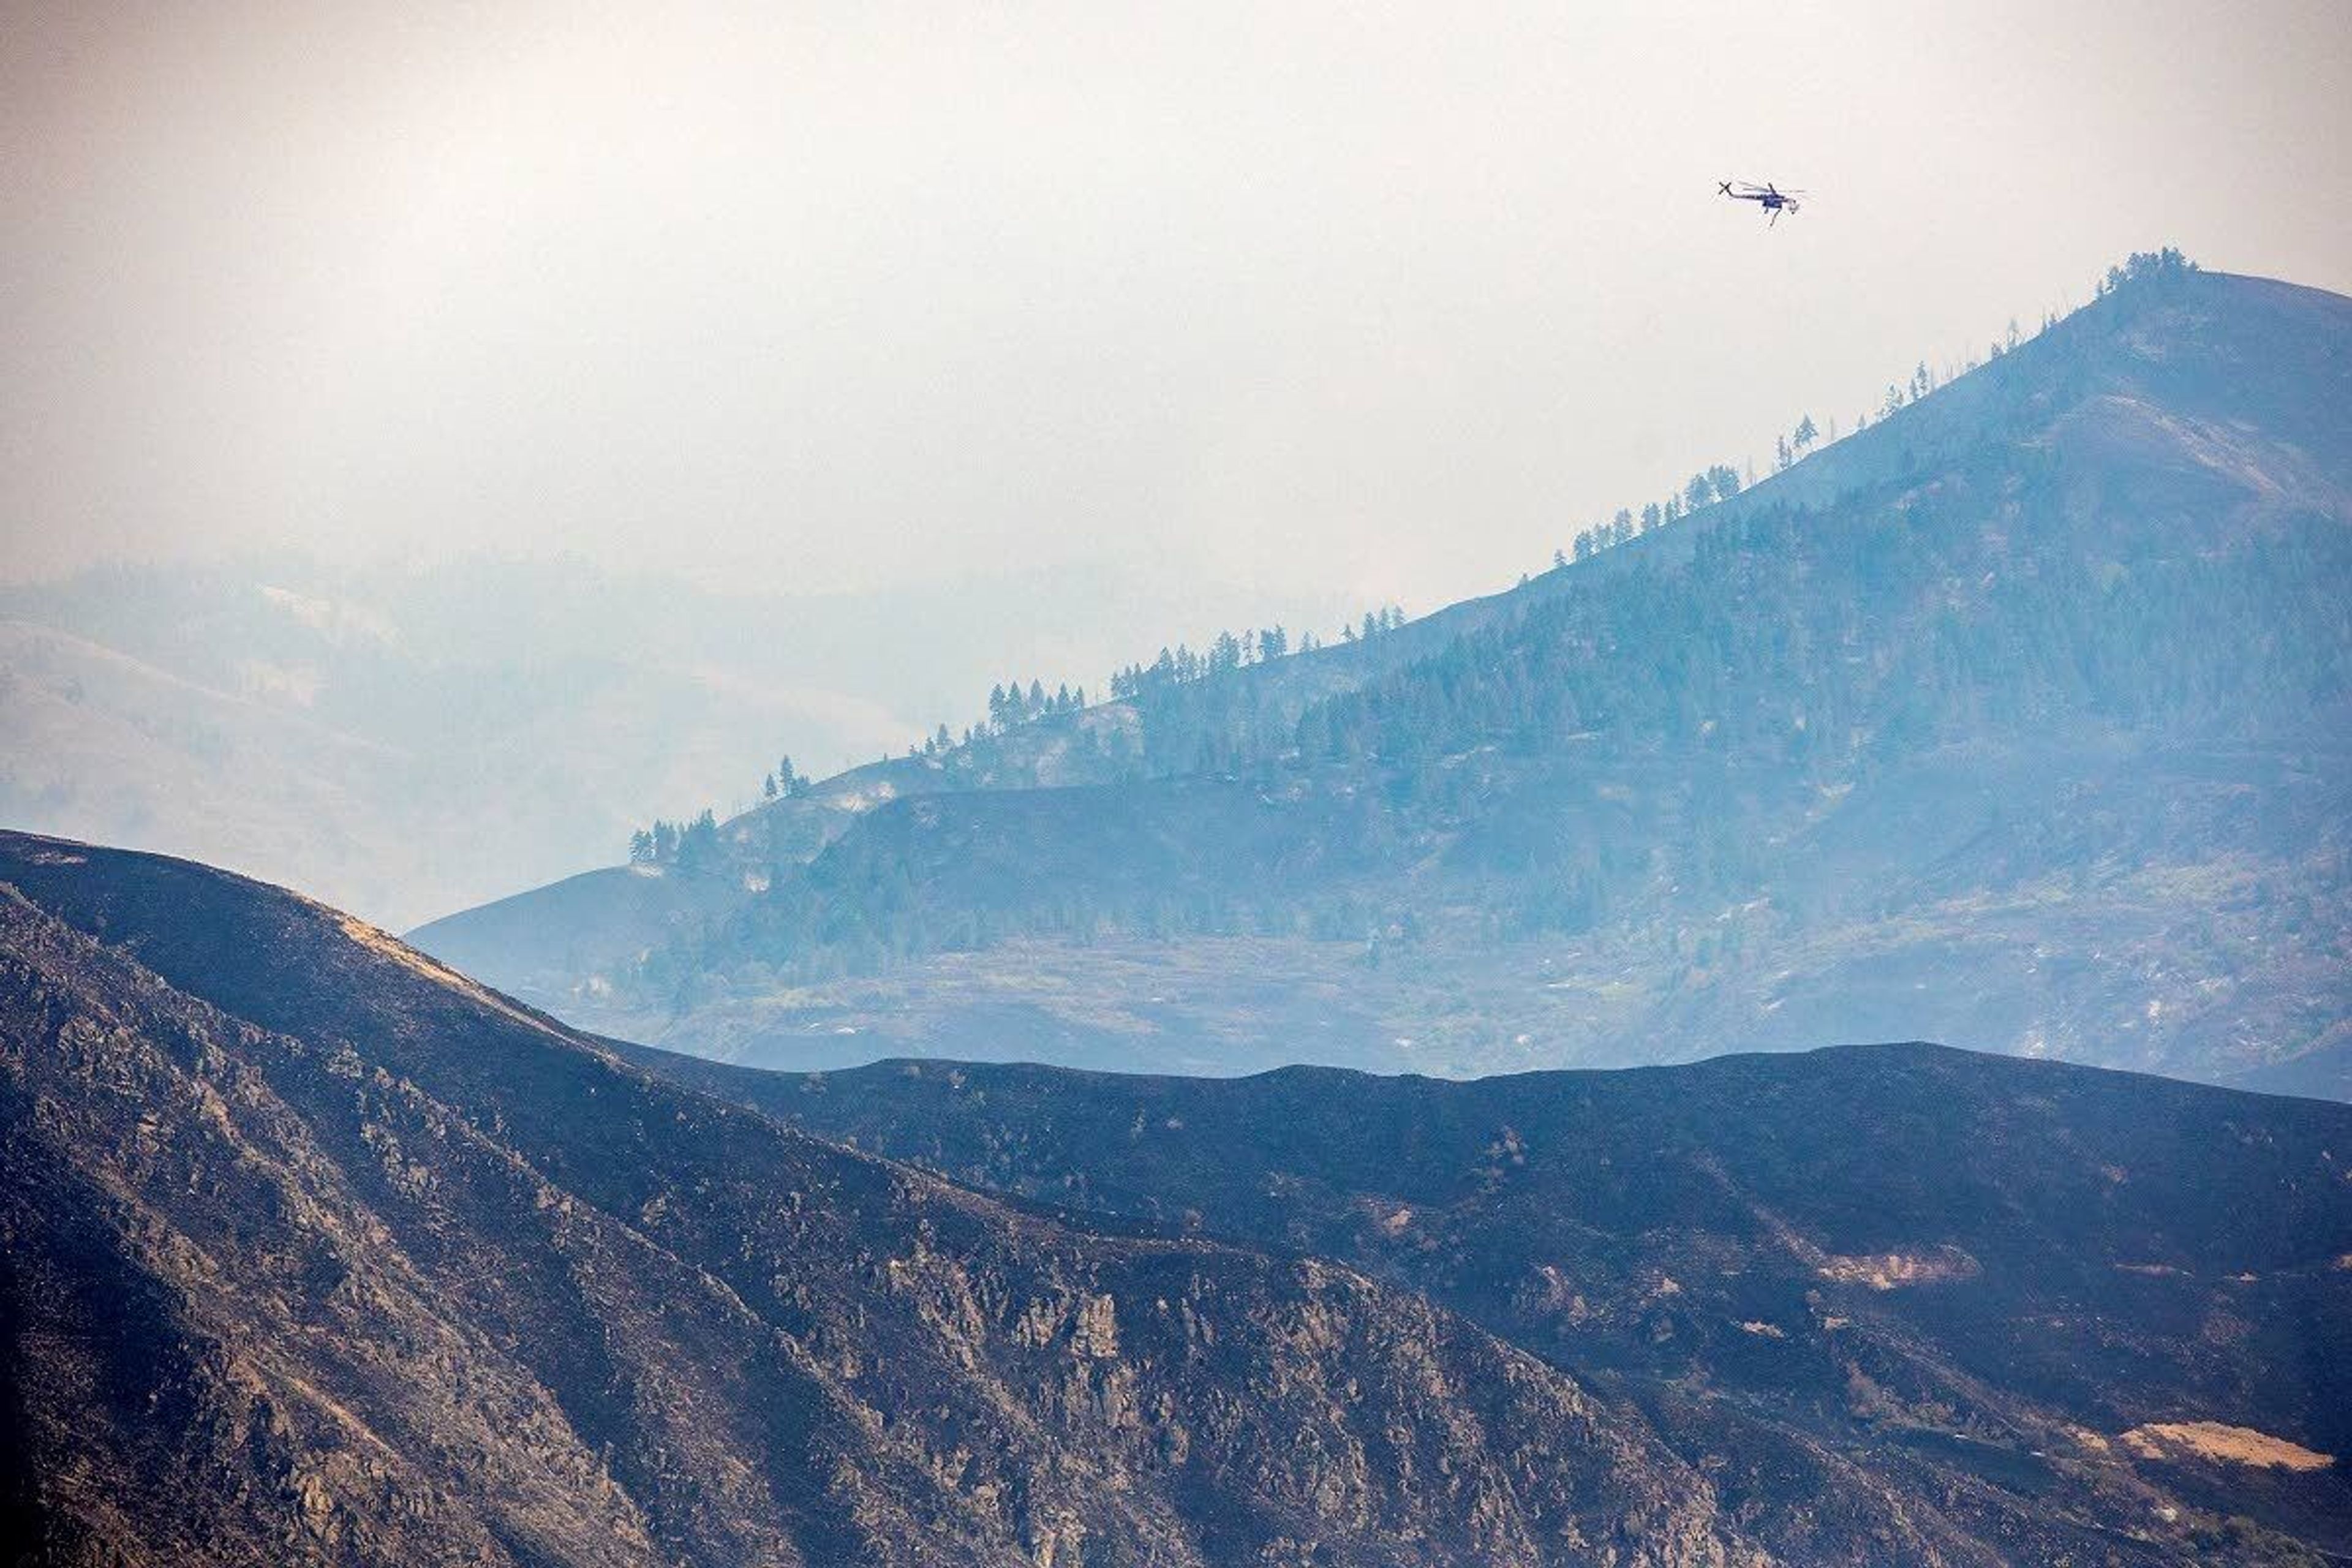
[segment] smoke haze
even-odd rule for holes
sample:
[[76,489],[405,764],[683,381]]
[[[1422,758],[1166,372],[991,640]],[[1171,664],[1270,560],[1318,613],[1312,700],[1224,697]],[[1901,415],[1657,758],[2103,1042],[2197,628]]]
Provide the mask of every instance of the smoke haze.
[[[2345,192],[2352,189],[2352,29],[2340,5],[2242,7],[1867,6],[1495,7],[1451,19],[1425,7],[701,7],[683,18],[599,6],[149,5],[16,7],[5,39],[0,510],[7,576],[274,543],[355,559],[569,552],[772,592],[856,591],[912,580],[1007,581],[1037,565],[1085,566],[1163,585],[1179,618],[1186,583],[1241,585],[1232,603],[1444,602],[1540,566],[1578,527],[1718,460],[1769,466],[1774,437],[1803,414],[1847,424],[1922,354],[1952,361],[2065,303],[2126,250],[2177,242],[2206,266],[2352,288]],[[1814,199],[1775,231],[1713,193],[1732,175],[1806,187]]]

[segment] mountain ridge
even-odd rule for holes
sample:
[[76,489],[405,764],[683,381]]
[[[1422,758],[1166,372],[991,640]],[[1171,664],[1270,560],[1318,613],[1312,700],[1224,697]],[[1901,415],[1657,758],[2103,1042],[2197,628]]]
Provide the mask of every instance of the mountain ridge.
[[[12,835],[0,840],[5,1112],[11,1124],[5,1322],[17,1475],[31,1479],[42,1540],[60,1557],[167,1561],[183,1552],[334,1562],[348,1553],[509,1562],[978,1562],[1242,1560],[1309,1531],[1349,1561],[1581,1561],[1612,1538],[1632,1563],[1722,1563],[1741,1534],[1711,1516],[1706,1486],[1628,1417],[1449,1317],[1328,1265],[1280,1263],[1212,1244],[1097,1238],[652,1081],[592,1045],[306,901],[183,864]],[[1357,1415],[1308,1414],[1344,1370],[1389,1458],[1360,1476]],[[90,1290],[100,1277],[133,1281],[159,1307],[110,1318]],[[79,1467],[106,1477],[120,1507],[95,1508],[66,1480]],[[1319,1326],[1304,1341],[1273,1336],[1267,1312]],[[1271,1422],[1319,1434],[1307,1450],[1275,1442]],[[1475,1456],[1490,1440],[1517,1455],[1511,1477]],[[185,1416],[160,1426],[142,1415],[151,1391]],[[1218,1391],[1234,1378],[1259,1384],[1247,1405]],[[43,1369],[90,1367],[96,1386]]]
[[[632,1059],[772,1116],[997,1191],[1192,1233],[1345,1259],[1372,1276],[1422,1290],[1534,1354],[1568,1363],[1654,1410],[1663,1390],[1702,1385],[1730,1406],[1827,1448],[1927,1443],[2009,1486],[2046,1484],[2036,1465],[2101,1433],[2160,1450],[2157,1429],[2290,1430],[2309,1455],[2346,1450],[2340,1345],[2352,1284],[2342,1142],[2351,1110],[2102,1068],[2000,1057],[1913,1042],[1719,1058],[1678,1066],[1521,1074],[1469,1081],[1298,1066],[1241,1079],[1193,1079],[1012,1064],[901,1061],[816,1075],[762,1071],[632,1047]],[[2268,1500],[2333,1552],[2346,1547],[2322,1461]],[[2220,1152],[2262,1148],[2251,1164]]]
[[[1255,1002],[1203,958],[1208,942],[1256,941],[1262,969],[1339,1003],[1336,1059],[1411,1067],[1403,1042],[1451,1028],[1434,1065],[1455,1074],[1601,1058],[1643,1033],[1716,1051],[1793,1038],[1916,1032],[2028,1054],[2103,1050],[2110,1060],[2224,1079],[2324,1048],[2351,1005],[2326,931],[2344,910],[2342,747],[2352,647],[2340,590],[2352,580],[2352,302],[2293,286],[2158,268],[1978,370],[1739,496],[1486,602],[1465,636],[1441,636],[1449,610],[1373,640],[1420,651],[1297,711],[1254,698],[1296,658],[1173,689],[1178,736],[1241,750],[1219,767],[1040,789],[955,786],[954,762],[893,764],[928,793],[888,783],[824,830],[763,847],[759,817],[737,820],[717,874],[645,867],[433,923],[415,938],[593,1028],[773,1065],[841,1065],[828,1030],[881,1031],[881,1053],[1053,1054],[1066,1060],[1229,1071],[1265,1063],[1246,1039]],[[1097,989],[1106,963],[1135,976],[1134,993],[1226,993],[1157,1030],[1007,1015],[989,997]],[[1527,972],[1594,999],[1582,1009],[1530,1000]],[[582,917],[629,875],[629,914]],[[991,744],[1043,746],[1069,725],[1045,722]],[[1476,998],[1469,1026],[1446,1022],[1449,983]],[[2055,931],[2058,984],[2034,979]]]
[[[2342,1473],[2208,1457],[2229,1445],[2296,1467],[2336,1434],[2324,1376],[2294,1399],[2296,1335],[2317,1362],[2352,1271],[2283,1266],[2352,1242],[2352,1189],[2317,1154],[2352,1141],[2352,1110],[1916,1050],[1846,1113],[1902,1158],[1844,1157],[1904,1211],[1927,1176],[1904,1107],[1948,1108],[1937,1063],[2074,1087],[1995,1108],[2013,1140],[2063,1128],[2042,1168],[2063,1198],[2147,1093],[2237,1121],[2243,1137],[2189,1145],[2169,1181],[2291,1194],[2265,1230],[2179,1214],[2198,1268],[2250,1261],[2273,1271],[2259,1284],[2085,1268],[2132,1283],[2089,1412],[2063,1344],[2003,1373],[1991,1324],[2030,1329],[2070,1274],[2002,1280],[2005,1267],[2047,1254],[1977,1243],[1971,1268],[1910,1231],[1866,1249],[1867,1205],[1749,1212],[1672,1148],[1630,1164],[1595,1145],[1587,1202],[1648,1215],[1673,1255],[1618,1254],[1605,1226],[1552,1256],[1576,1284],[1553,1305],[1470,1269],[1412,1279],[1416,1230],[1346,1184],[1265,1186],[1239,1152],[1291,1161],[1280,1138],[1223,1150],[1190,1185],[1212,1210],[1249,1191],[1308,1226],[1231,1225],[1233,1238],[1086,1217],[1110,1188],[1036,1194],[1007,1173],[1059,1168],[1066,1132],[1146,1151],[1181,1130],[1064,1106],[999,1148],[1005,1194],[840,1145],[644,1070],[653,1053],[583,1037],[323,905],[184,861],[0,834],[0,1355],[14,1510],[55,1559],[570,1562],[1598,1563],[1655,1564],[2300,1562],[2344,1539]],[[1499,1215],[1482,1235],[1528,1231],[1513,1187],[1559,1168],[1528,1086],[1337,1079],[1310,1070],[1271,1084],[1360,1129],[1340,1139],[1286,1111],[1273,1127],[1326,1159],[1391,1163],[1381,1189],[1436,1177]],[[1717,1135],[1783,1114],[1756,1089],[1887,1058],[1851,1051],[1708,1068],[1748,1076]],[[2176,1304],[2184,1292],[2229,1292],[2259,1330],[2206,1345]],[[1433,1300],[1453,1293],[1576,1331],[1516,1344]],[[1514,1140],[1395,1096],[1499,1097],[1526,1129]],[[988,1068],[863,1078],[973,1101]],[[2134,1208],[2083,1207],[2075,1223],[2122,1246],[2170,1187]],[[1229,1101],[1268,1084],[1158,1080],[1140,1090]],[[1677,1070],[1598,1077],[1633,1089],[1703,1081]],[[1402,1130],[1423,1155],[1391,1163],[1381,1129]]]

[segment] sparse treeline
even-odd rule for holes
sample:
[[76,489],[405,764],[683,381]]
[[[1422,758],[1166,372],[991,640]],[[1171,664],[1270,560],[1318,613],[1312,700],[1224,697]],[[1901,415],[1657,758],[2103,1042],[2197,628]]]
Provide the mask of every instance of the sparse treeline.
[[[1328,646],[1308,631],[1296,639],[1280,623],[1266,627],[1220,631],[1203,649],[1194,650],[1187,642],[1161,649],[1150,663],[1133,662],[1112,672],[1106,686],[1109,701],[1146,703],[1158,692]],[[944,722],[921,742],[908,746],[908,756],[940,758],[963,748],[972,748],[1037,721],[1066,718],[1092,706],[1086,686],[1060,684],[1049,691],[1038,677],[1024,683],[1017,679],[991,687],[984,717],[957,734]],[[1337,640],[1347,645],[1376,637],[1404,626],[1407,617],[1402,607],[1392,605],[1366,612],[1360,621],[1343,625]]]
[[2124,263],[2110,267],[2096,287],[2096,296],[2103,299],[2128,286],[2142,284],[2160,285],[2179,279],[2197,271],[2199,266],[2177,247],[2167,246],[2154,252],[2130,254]]
[[[1853,427],[1857,432],[1922,400],[1957,378],[2017,348],[2023,338],[2018,321],[2012,318],[2003,336],[1989,344],[1983,356],[1970,354],[1958,363],[1936,367],[1922,360],[1905,381],[1888,384],[1875,415],[1866,412],[1857,416]],[[2198,270],[2197,265],[2177,247],[2166,247],[2155,252],[2134,252],[2122,264],[2112,266],[2095,286],[2095,298],[2103,300],[2131,285],[2157,288]],[[2047,333],[2062,318],[2045,311],[2038,331]],[[1792,460],[1784,441],[1782,467]]]
[[[1406,625],[1403,607],[1392,604],[1365,612],[1328,642],[1310,631],[1296,636],[1283,626],[1222,631],[1199,651],[1185,643],[1161,649],[1150,663],[1135,662],[1113,672],[1108,684],[1109,700],[1135,706],[1142,719],[1142,740],[1122,732],[1080,734],[1081,749],[1095,773],[1108,778],[1223,763],[1243,741],[1237,733],[1203,744],[1203,729],[1224,730],[1235,710],[1231,701],[1213,701],[1213,722],[1191,694],[1223,674],[1335,645],[1349,646],[1378,639]],[[1093,705],[1087,686],[1060,684],[1049,690],[1041,677],[993,684],[986,699],[985,715],[958,732],[944,721],[905,751],[908,759],[934,762],[973,783],[985,778],[1003,761],[997,742],[1033,724],[1069,719]],[[689,825],[656,822],[631,836],[630,858],[638,863],[697,868],[707,862],[680,847]],[[759,784],[761,803],[803,798],[812,793],[815,783],[786,756]],[[1246,710],[1255,734],[1256,704],[1244,702]]]
[[[1693,474],[1677,491],[1635,509],[1621,508],[1612,518],[1579,531],[1567,549],[1554,552],[1554,569],[1587,559],[1638,535],[1675,522],[1707,505],[1728,500],[1755,480],[1752,467],[1745,475],[1729,464],[1716,464]],[[1888,383],[1877,409],[1858,413],[1850,428],[1855,434],[1923,399],[1957,378],[2017,348],[2025,336],[2013,317],[2002,336],[1990,342],[1985,352],[1937,368],[1921,360],[1903,381]],[[2175,247],[2149,253],[2133,253],[2123,264],[2111,268],[2096,286],[2095,296],[2102,299],[2132,283],[2159,282],[2196,271],[2196,264]],[[1774,472],[1785,471],[1821,446],[1835,443],[1841,436],[1838,419],[1832,416],[1824,426],[1807,413],[1786,433],[1775,437]],[[2045,312],[2038,331],[2047,332],[2061,318]]]
[[796,772],[790,754],[786,753],[781,759],[778,768],[762,779],[761,799],[771,801],[780,798],[796,798],[807,795],[814,784],[809,778]]
[[[1059,685],[1049,694],[1040,680],[1033,679],[1024,691],[1018,679],[992,688],[987,703],[987,726],[999,732],[1038,719],[1076,712],[1088,705],[1085,688]],[[932,739],[940,744],[927,749],[944,750],[948,726],[941,724]]]
[[1554,568],[1567,565],[1570,557],[1580,563],[1637,535],[1671,524],[1714,501],[1728,500],[1744,487],[1740,471],[1727,464],[1716,464],[1693,474],[1682,488],[1661,500],[1645,503],[1637,515],[1632,508],[1621,508],[1612,519],[1578,531],[1568,552],[1555,552]]
[[[1567,549],[1554,552],[1554,569],[1591,558],[1633,538],[1675,523],[1709,505],[1728,500],[1755,481],[1752,468],[1746,474],[1732,465],[1719,462],[1696,472],[1675,491],[1635,509],[1621,508],[1612,518],[1579,531]],[[1775,437],[1774,472],[1785,471],[1823,444],[1839,439],[1838,422],[1831,417],[1825,431],[1808,412],[1787,432]],[[1882,418],[1921,398],[1982,362],[1971,358],[1956,371],[1935,372],[1923,361],[1903,383],[1890,384],[1879,415]],[[2012,321],[2005,343],[2015,347],[2019,331]],[[1853,427],[1857,432],[1868,426],[1870,415],[1858,416]],[[1995,357],[2006,349],[1998,342],[1990,350]]]
[[[1152,664],[1134,663],[1112,673],[1108,688],[1113,700],[1131,700],[1147,695],[1155,689],[1217,676],[1238,668],[1278,659],[1294,652],[1310,653],[1324,646],[1312,632],[1303,634],[1294,649],[1288,631],[1279,624],[1265,629],[1221,632],[1205,651],[1197,652],[1182,643],[1172,650],[1163,647]],[[1404,626],[1407,617],[1402,607],[1393,605],[1365,612],[1360,623],[1343,624],[1338,640],[1344,645],[1371,639]]]
[[[719,846],[718,826],[714,809],[706,806],[696,817],[681,825],[659,819],[632,834],[629,843],[629,859],[634,864],[672,866],[694,871],[717,865]],[[777,768],[764,776],[760,791],[764,801],[803,796],[812,790],[812,780],[797,772],[788,752],[781,758]]]
[[638,830],[630,837],[629,857],[633,863],[675,865],[688,870],[700,869],[717,863],[719,837],[714,812],[707,807],[689,822],[679,824],[657,818],[648,828]]

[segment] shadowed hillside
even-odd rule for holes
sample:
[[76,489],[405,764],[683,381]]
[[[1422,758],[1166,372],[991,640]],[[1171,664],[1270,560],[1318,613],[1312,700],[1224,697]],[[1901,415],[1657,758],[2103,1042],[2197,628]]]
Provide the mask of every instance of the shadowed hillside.
[[1206,1243],[1087,1234],[666,1087],[358,923],[290,896],[188,865],[13,836],[0,843],[0,1117],[5,1117],[6,1270],[0,1295],[14,1511],[51,1562],[923,1563],[1460,1562],[1713,1563],[1755,1557],[1694,1474],[1628,1414],[1445,1314],[1344,1269]]
[[[2352,1109],[1920,1046],[1882,1046],[1628,1071],[1535,1074],[1457,1083],[1300,1068],[1224,1081],[1104,1075],[1038,1067],[893,1062],[824,1076],[765,1073],[643,1050],[630,1053],[665,1075],[735,1099],[779,1120],[993,1189],[1203,1235],[1323,1256],[1425,1293],[1536,1354],[1636,1401],[1695,1457],[1729,1408],[1777,1430],[1797,1466],[1935,1468],[1952,1488],[1986,1487],[2055,1503],[2093,1463],[2125,1462],[2156,1493],[2296,1529],[2337,1552],[2352,1547],[2352,1498],[2343,1465],[2308,1458],[2302,1471],[2204,1458],[2149,1435],[2170,1428],[2276,1436],[2279,1455],[2352,1453]],[[1717,1476],[1728,1500],[1773,1486],[1734,1457]]]
[[[2332,1150],[2352,1133],[2340,1109],[2176,1089],[2186,1134],[2223,1106],[2233,1137],[2172,1143],[2186,1180],[2268,1206],[2228,1246],[2194,1214],[2151,1239],[2137,1198],[2075,1221],[2082,1278],[2104,1279],[2108,1253],[2147,1271],[2263,1268],[2200,1369],[2084,1402],[2049,1368],[2003,1387],[1871,1309],[1875,1283],[1932,1290],[2047,1257],[2039,1237],[2004,1251],[1968,1227],[1995,1194],[1963,1184],[1954,1224],[1916,1231],[1911,1194],[1944,1174],[1887,1155],[1936,1145],[1896,1136],[1856,1149],[1828,1209],[1794,1203],[1763,1232],[1740,1184],[1677,1152],[1707,1130],[1670,1117],[1583,1166],[1591,1198],[1560,1211],[1552,1342],[1515,1348],[1416,1291],[1496,1301],[1394,1261],[1423,1245],[1467,1278],[1480,1210],[1533,1174],[1524,1222],[1560,1192],[1549,1139],[1575,1132],[1510,1081],[1416,1105],[1429,1087],[1293,1073],[1271,1083],[1198,1086],[1004,1076],[1005,1128],[958,1127],[951,1102],[886,1142],[998,1148],[974,1173],[1100,1210],[988,1196],[659,1079],[363,925],[301,899],[189,864],[11,834],[0,839],[0,1253],[7,1510],[40,1562],[1708,1563],[2289,1563],[2340,1529],[2338,1483],[2306,1445],[2333,1431],[2325,1338],[2303,1341],[2309,1402],[2282,1397],[2277,1371],[2351,1226]],[[1977,1126],[2027,1143],[2072,1139],[2054,1191],[2144,1110],[2136,1084],[2074,1074]],[[2115,1373],[2164,1367],[2170,1308],[2120,1294],[2106,1300]],[[1118,1153],[1188,1132],[1261,1140],[1164,1166],[1206,1206],[1195,1219],[1150,1196],[1157,1162]],[[1746,1076],[1740,1103],[1805,1105],[1829,1058],[1707,1068]],[[1845,1114],[1869,1127],[1941,1058],[1871,1058]],[[1885,1442],[1859,1444],[1818,1412],[1824,1359]],[[1744,1191],[1786,1196],[1820,1166],[1791,1149]],[[1323,1181],[1303,1156],[1348,1141],[1391,1169],[1374,1188],[1351,1153]],[[1577,1325],[1647,1315],[1646,1355]],[[1673,1370],[1680,1344],[1754,1346],[1737,1379],[1719,1347]],[[1101,1139],[1103,1108],[1142,1118]],[[1518,1120],[1487,1131],[1497,1096]],[[1711,1322],[1731,1306],[1762,1327]]]

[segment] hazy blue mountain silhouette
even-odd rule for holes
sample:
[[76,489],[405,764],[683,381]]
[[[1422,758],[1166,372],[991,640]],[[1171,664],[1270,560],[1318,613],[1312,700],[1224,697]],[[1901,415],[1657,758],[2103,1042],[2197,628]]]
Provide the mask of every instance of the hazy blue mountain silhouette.
[[2352,300],[2267,280],[2164,269],[2137,279],[1990,363],[1734,499],[1493,598],[1454,607],[1361,645],[1263,665],[1019,730],[954,755],[862,771],[727,825],[708,866],[615,868],[424,927],[420,945],[587,1026],[716,1057],[782,1066],[836,1066],[892,1051],[1227,1072],[1301,1059],[1454,1073],[1675,1058],[1838,1038],[1916,1037],[2228,1080],[2339,1047],[2352,991],[2344,962],[2352,590]]

